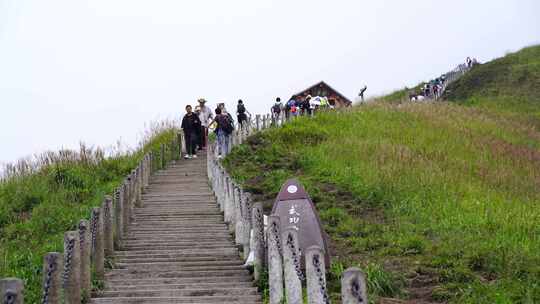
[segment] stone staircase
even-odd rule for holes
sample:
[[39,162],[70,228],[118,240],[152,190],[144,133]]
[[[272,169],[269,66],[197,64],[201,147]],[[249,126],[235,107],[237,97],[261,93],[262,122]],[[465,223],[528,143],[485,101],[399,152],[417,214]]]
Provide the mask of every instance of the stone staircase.
[[245,268],[217,205],[208,183],[206,172],[206,158],[201,158],[181,161],[153,175],[149,186],[143,195],[143,207],[133,209],[134,220],[129,229],[128,237],[124,239],[124,249],[115,253],[115,267],[106,274],[104,291],[94,295],[90,303],[256,303],[262,303],[262,298],[254,285],[252,276]]

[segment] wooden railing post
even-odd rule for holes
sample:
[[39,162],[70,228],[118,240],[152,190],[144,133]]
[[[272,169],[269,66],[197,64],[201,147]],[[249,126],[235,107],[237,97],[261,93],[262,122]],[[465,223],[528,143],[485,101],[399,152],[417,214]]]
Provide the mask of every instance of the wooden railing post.
[[90,295],[91,291],[91,247],[92,239],[91,228],[88,220],[83,219],[79,221],[78,229],[79,235],[80,250],[81,280],[81,289],[82,291],[81,296],[86,299],[88,299]]
[[103,223],[103,219],[102,212],[101,208],[96,207],[92,209],[92,218],[91,222],[92,230],[93,250],[92,251],[93,263],[96,276],[97,280],[104,280],[105,273],[104,268],[104,252]]
[[328,293],[326,288],[325,259],[324,253],[321,247],[315,245],[307,248],[305,253],[307,290],[308,304],[324,304],[329,303]]
[[61,301],[63,258],[61,253],[53,252],[47,253],[44,258],[43,269],[43,288],[42,299],[41,303],[50,304],[60,304]]
[[342,275],[341,282],[342,304],[364,304],[368,303],[367,293],[366,288],[365,276],[361,270],[354,267],[352,267],[345,270]]
[[299,247],[298,236],[297,231],[292,227],[288,227],[282,234],[282,247],[283,253],[284,275],[287,304],[302,304],[302,287],[301,280],[303,277],[301,270],[301,257]]
[[4,279],[0,279],[0,300],[2,300],[2,303],[17,304],[24,304],[23,290],[24,292],[24,285],[22,280],[15,278],[6,278]]
[[265,248],[264,235],[264,231],[263,208],[262,203],[255,203],[252,210],[252,220],[254,240],[253,248],[254,250],[254,277],[256,281],[260,280],[261,275],[264,265],[264,260],[265,254],[264,250]]
[[283,284],[283,268],[281,252],[282,243],[281,241],[280,220],[279,216],[271,215],[268,220],[267,238],[268,248],[268,262],[269,284],[269,304],[281,304],[283,301],[283,293],[284,289]]
[[64,242],[64,276],[63,280],[64,286],[64,298],[66,304],[81,304],[81,281],[80,249],[79,233],[76,231],[70,231],[65,233]]
[[106,257],[112,257],[114,253],[114,249],[113,226],[113,216],[112,211],[113,207],[112,204],[112,200],[110,196],[105,196],[105,198],[102,207],[103,215],[102,213],[103,221],[103,229],[104,249],[104,253]]

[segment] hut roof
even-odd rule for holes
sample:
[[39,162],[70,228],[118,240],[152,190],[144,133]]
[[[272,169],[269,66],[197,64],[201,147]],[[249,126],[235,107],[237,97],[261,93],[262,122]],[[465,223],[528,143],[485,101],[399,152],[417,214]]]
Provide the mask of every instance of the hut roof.
[[317,83],[293,95],[293,96],[302,95],[308,91],[310,91],[316,88],[322,86],[320,85],[325,86],[330,90],[341,98],[350,105],[352,104],[352,101],[350,100],[338,91],[333,88],[325,82],[323,81],[321,81]]

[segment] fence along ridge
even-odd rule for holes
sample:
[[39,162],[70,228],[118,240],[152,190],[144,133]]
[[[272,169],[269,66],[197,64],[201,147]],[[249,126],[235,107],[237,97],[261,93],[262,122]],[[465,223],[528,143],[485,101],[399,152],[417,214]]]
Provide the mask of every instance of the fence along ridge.
[[[263,275],[268,275],[270,304],[279,304],[286,300],[290,304],[303,304],[303,293],[302,282],[306,281],[308,304],[325,304],[330,303],[326,282],[324,250],[318,246],[311,246],[303,253],[299,250],[297,230],[291,229],[281,229],[279,216],[269,216],[266,231],[264,219],[262,203],[253,201],[251,194],[245,191],[237,184],[233,180],[222,165],[218,157],[219,151],[218,144],[214,142],[209,144],[207,150],[207,170],[210,185],[216,197],[218,205],[230,230],[234,234],[236,244],[243,249],[243,258],[252,260],[255,280],[261,280]],[[344,304],[368,304],[365,275],[359,268],[351,267],[343,272],[341,280],[341,299]],[[239,126],[229,137],[231,147],[242,144],[249,136],[274,126],[279,127],[295,119],[291,116],[287,119],[283,112],[278,116],[273,118],[270,114],[256,115],[254,120],[249,120],[243,126]],[[306,273],[302,273],[301,254],[306,255],[305,262]],[[220,151],[224,156],[230,151]],[[267,272],[262,271],[267,268]]]

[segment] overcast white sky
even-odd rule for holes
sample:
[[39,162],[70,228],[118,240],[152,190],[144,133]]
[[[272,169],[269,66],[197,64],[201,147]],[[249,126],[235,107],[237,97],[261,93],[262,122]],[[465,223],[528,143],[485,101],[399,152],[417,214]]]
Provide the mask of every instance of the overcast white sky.
[[316,1],[224,0],[171,1],[161,0],[0,0],[0,162],[11,162],[20,157],[50,149],[77,147],[80,140],[92,145],[110,146],[120,139],[130,145],[135,144],[146,123],[153,120],[179,116],[187,103],[194,104],[198,97],[205,97],[213,108],[217,101],[226,101],[230,108],[241,97],[251,112],[261,112],[269,108],[276,96],[286,97],[322,79],[353,100],[362,84],[368,84],[368,95],[379,94],[424,80],[448,70],[471,55],[485,61],[540,41],[540,0],[431,1],[425,0]]

